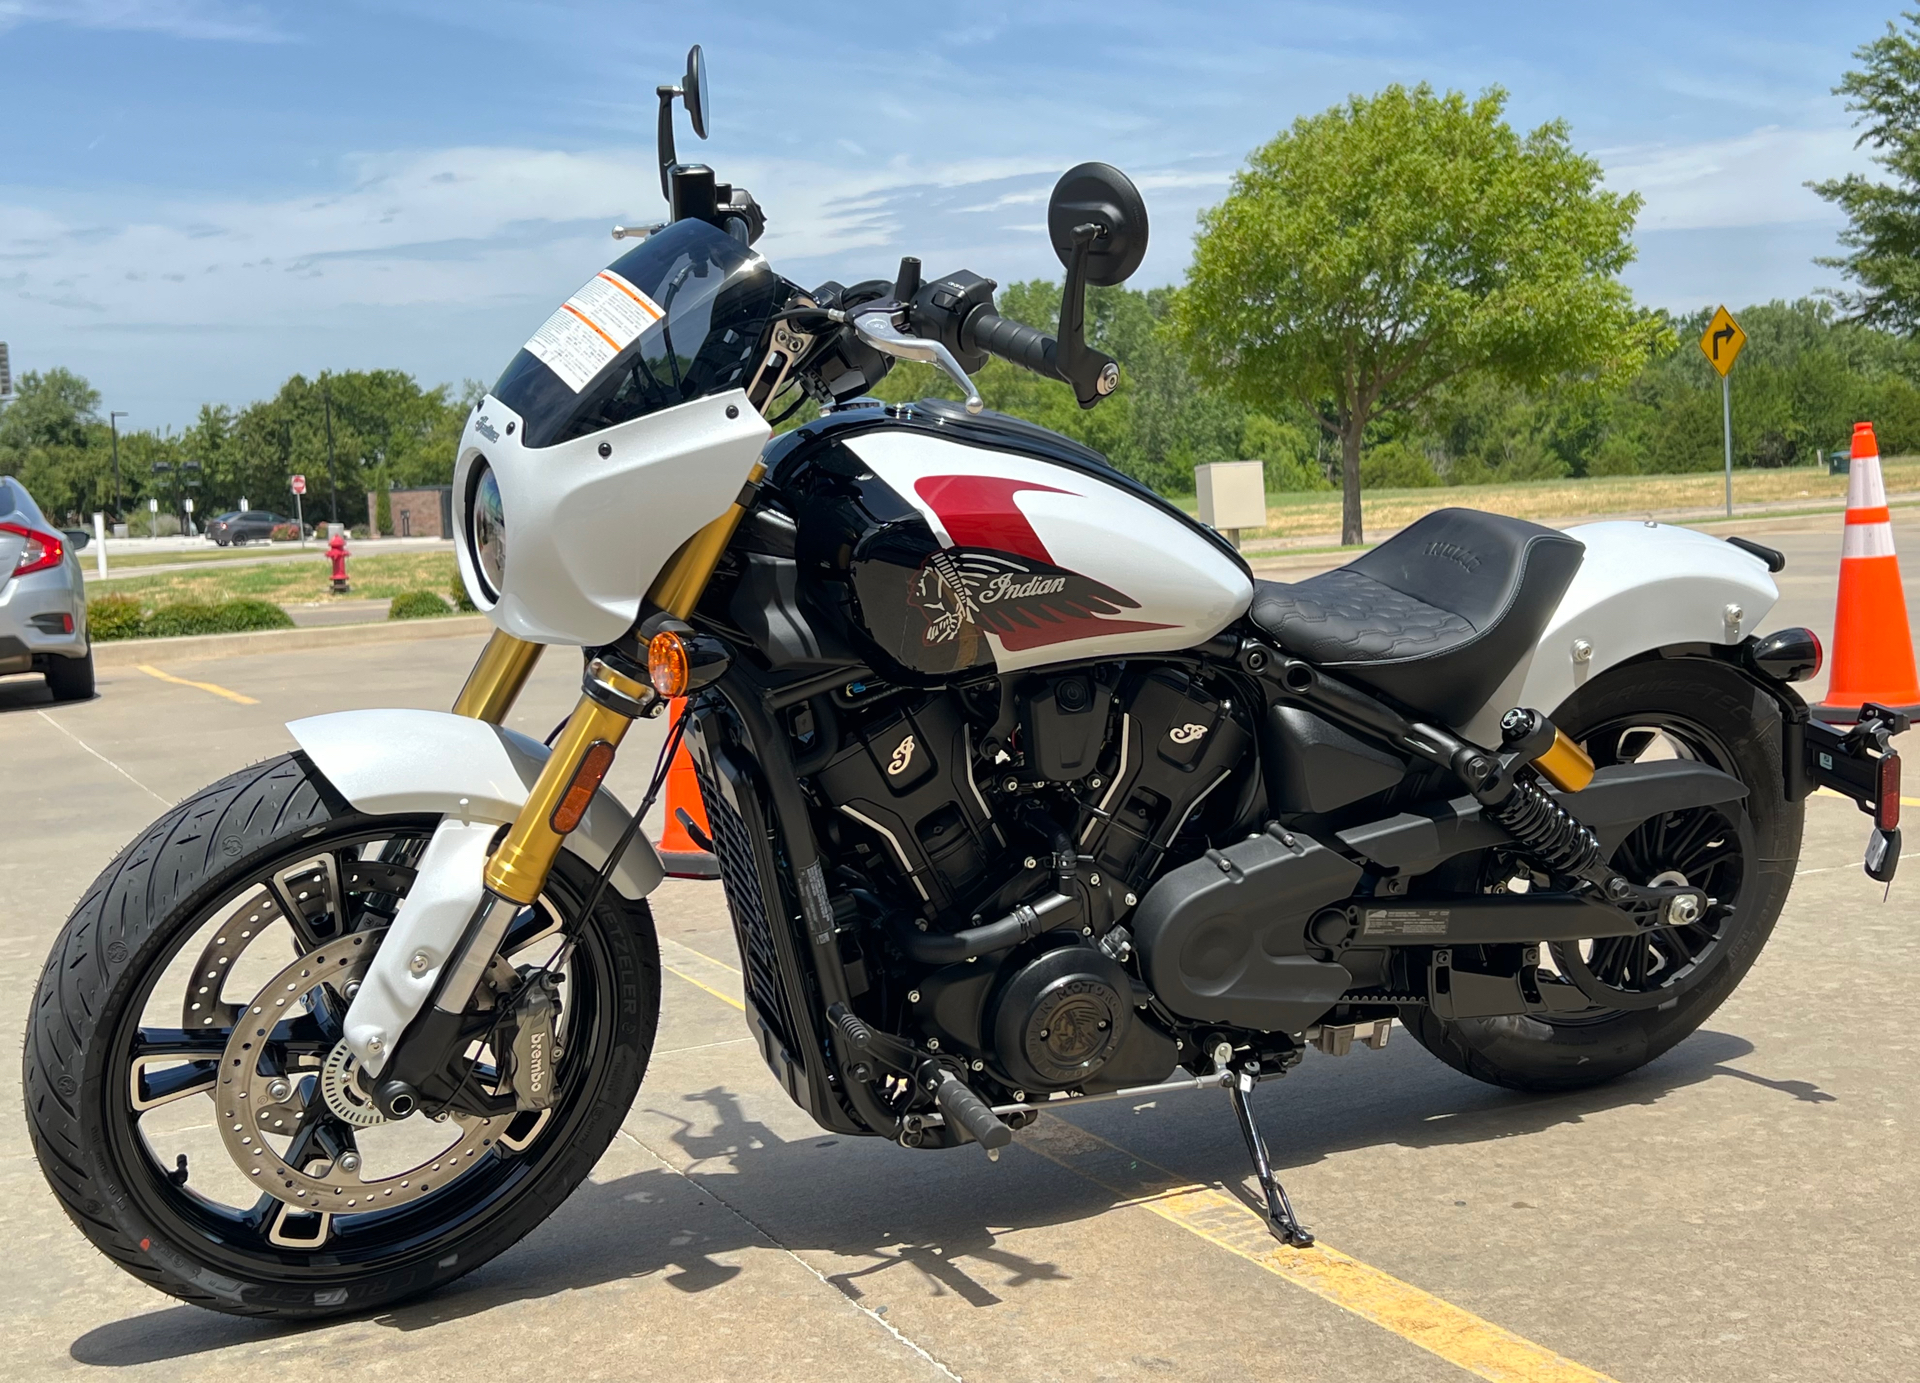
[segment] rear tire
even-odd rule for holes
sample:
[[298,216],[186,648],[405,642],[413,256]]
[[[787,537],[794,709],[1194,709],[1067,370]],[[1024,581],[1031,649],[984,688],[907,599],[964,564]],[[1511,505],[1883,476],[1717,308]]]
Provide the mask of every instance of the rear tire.
[[1750,795],[1731,811],[1745,816],[1752,843],[1733,902],[1737,922],[1713,968],[1663,1006],[1626,1010],[1597,1009],[1551,1021],[1528,1015],[1443,1021],[1424,1008],[1402,1010],[1402,1021],[1423,1046],[1455,1069],[1488,1083],[1526,1091],[1553,1092],[1595,1085],[1635,1070],[1666,1052],[1700,1026],[1738,986],[1770,936],[1794,878],[1804,822],[1804,803],[1786,801],[1779,711],[1772,701],[1732,668],[1704,659],[1648,660],[1607,672],[1569,698],[1554,716],[1556,723],[1604,764],[1610,753],[1594,740],[1623,725],[1663,725],[1677,742],[1691,742],[1697,756],[1746,782]]
[[[561,855],[536,918],[563,951],[572,1028],[562,1028],[552,1113],[522,1127],[518,1115],[462,1161],[457,1155],[406,1203],[323,1219],[314,1240],[288,1243],[285,1208],[210,1152],[181,1159],[176,1182],[166,1138],[208,1127],[222,1062],[206,1060],[179,1029],[181,997],[163,982],[203,935],[225,936],[278,876],[332,859],[338,882],[306,920],[333,939],[303,946],[285,921],[254,922],[275,966],[378,939],[395,902],[412,883],[411,861],[437,821],[432,817],[375,817],[356,813],[298,753],[271,759],[213,785],[164,815],[118,857],[88,890],[57,942],[39,981],[24,1046],[24,1083],[31,1144],[50,1185],[71,1219],[104,1254],[146,1284],[193,1304],[234,1314],[298,1320],[377,1310],[445,1284],[503,1252],[548,1217],[590,1171],[615,1134],[641,1083],[653,1043],[660,995],[657,943],[648,907],[606,891],[589,916],[580,915],[594,873],[573,855]],[[288,1022],[333,1043],[344,1004],[337,995],[303,999]],[[215,978],[212,989],[187,990],[188,1011],[229,1007],[237,986]],[[155,1077],[134,1053],[155,1050],[194,1053]],[[304,1117],[316,1133],[329,1116],[310,1088]],[[185,1132],[141,1122],[177,1106]],[[418,1115],[390,1126],[406,1134],[435,1128]],[[217,1195],[223,1174],[240,1182],[238,1201]],[[334,1134],[351,1141],[382,1130],[340,1126]],[[161,1081],[184,1075],[191,1089],[161,1090]],[[278,1027],[258,1051],[263,1061],[280,1042]]]
[[90,648],[84,657],[76,659],[53,655],[49,655],[44,674],[49,691],[56,701],[71,701],[89,699],[95,695],[96,682],[93,652]]

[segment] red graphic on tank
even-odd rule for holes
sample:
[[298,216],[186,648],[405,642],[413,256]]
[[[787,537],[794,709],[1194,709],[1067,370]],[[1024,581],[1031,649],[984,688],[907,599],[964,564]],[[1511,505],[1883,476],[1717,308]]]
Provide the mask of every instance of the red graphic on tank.
[[[954,546],[928,563],[938,571],[923,571],[919,595],[930,620],[929,642],[955,637],[960,621],[971,622],[997,637],[1009,652],[1108,635],[1176,627],[1165,623],[1107,618],[1123,609],[1139,609],[1138,601],[1092,578],[1059,566],[1013,497],[1023,491],[1080,496],[1054,486],[988,475],[925,476],[914,485],[918,495],[935,511]],[[930,576],[941,589],[941,598],[929,598]]]

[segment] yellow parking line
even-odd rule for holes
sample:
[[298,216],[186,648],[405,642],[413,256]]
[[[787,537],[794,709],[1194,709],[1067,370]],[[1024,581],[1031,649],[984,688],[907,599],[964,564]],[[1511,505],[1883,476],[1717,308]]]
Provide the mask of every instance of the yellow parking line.
[[244,705],[260,704],[256,699],[212,683],[182,678],[145,664],[138,664],[138,670],[162,681],[199,689]]
[[[1268,1232],[1264,1219],[1240,1200],[1214,1187],[1176,1184],[1172,1174],[1072,1124],[1050,1117],[1041,1119],[1017,1144],[1114,1193],[1203,1239],[1394,1334],[1464,1370],[1495,1383],[1613,1383],[1612,1379],[1322,1243],[1302,1251],[1279,1245]],[[1157,1183],[1157,1189],[1143,1189],[1142,1182]]]
[[737,1010],[744,1012],[744,1003],[710,986],[663,961],[663,968],[687,982],[730,1005]]
[[706,962],[736,975],[741,973],[738,967],[731,963],[710,956],[674,938],[663,938],[672,944]]

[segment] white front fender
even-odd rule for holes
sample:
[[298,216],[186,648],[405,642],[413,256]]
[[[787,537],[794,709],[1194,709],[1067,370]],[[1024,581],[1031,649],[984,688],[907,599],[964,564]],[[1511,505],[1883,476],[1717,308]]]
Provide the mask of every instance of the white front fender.
[[[318,770],[355,809],[371,814],[434,813],[461,821],[499,825],[513,821],[549,755],[548,748],[525,735],[460,715],[415,709],[377,709],[334,713],[295,721],[286,727]],[[579,827],[568,837],[567,848],[595,869],[603,867],[631,816],[604,787],[596,794]],[[609,884],[630,901],[648,896],[663,878],[662,866],[651,843],[638,833],[611,874]]]
[[[321,775],[356,809],[374,815],[433,813],[442,817],[384,943],[376,953],[343,1022],[345,1042],[371,1073],[381,1073],[396,1041],[429,999],[484,896],[483,870],[496,831],[515,818],[549,755],[547,747],[525,736],[475,719],[425,710],[380,709],[329,714],[289,723],[288,728]],[[604,788],[598,792],[565,847],[595,869],[603,867],[632,817]],[[653,845],[637,833],[608,877],[610,885],[631,901],[655,889],[664,875]]]
[[1778,589],[1762,560],[1724,541],[1690,529],[1647,522],[1615,521],[1577,526],[1566,531],[1585,545],[1584,561],[1532,653],[1516,667],[1489,701],[1460,729],[1470,739],[1487,746],[1499,743],[1498,720],[1508,707],[1527,706],[1552,714],[1575,690],[1605,670],[1644,653],[1683,643],[1735,644],[1753,632],[1778,599]]

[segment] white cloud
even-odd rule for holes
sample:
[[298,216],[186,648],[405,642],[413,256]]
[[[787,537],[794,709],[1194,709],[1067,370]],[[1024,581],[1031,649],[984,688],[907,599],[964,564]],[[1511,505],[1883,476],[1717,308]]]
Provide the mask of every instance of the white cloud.
[[291,37],[256,6],[223,4],[213,0],[0,0],[0,30],[31,22],[63,23],[81,28],[159,33],[187,39],[251,42],[280,42]]
[[1687,144],[1638,145],[1599,152],[1611,188],[1639,191],[1646,200],[1638,224],[1643,231],[1784,224],[1837,218],[1838,213],[1804,185],[1807,181],[1831,178],[1870,166],[1865,152],[1854,148],[1856,132],[1847,128],[1795,129],[1767,126],[1740,137]]

